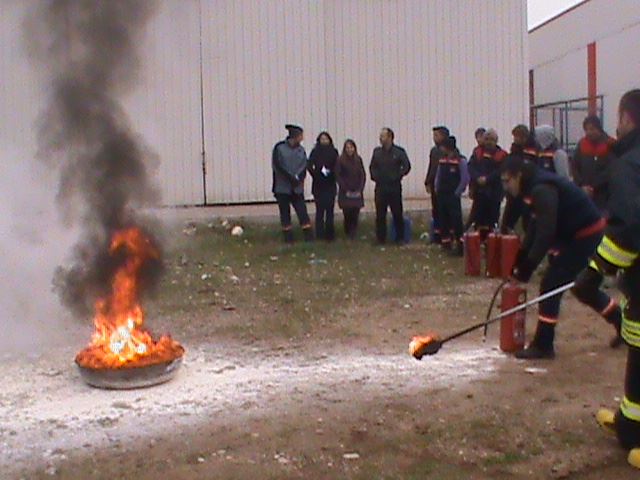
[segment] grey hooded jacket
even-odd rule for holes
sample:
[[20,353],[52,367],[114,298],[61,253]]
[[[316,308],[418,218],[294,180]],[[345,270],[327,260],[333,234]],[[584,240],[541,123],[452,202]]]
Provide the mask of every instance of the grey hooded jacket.
[[[540,125],[535,128],[535,138],[540,146],[542,151],[549,149],[554,143],[557,144],[557,139],[553,127],[549,125]],[[569,161],[567,153],[562,148],[557,148],[554,153],[553,164],[554,162],[555,173],[565,178],[570,178]]]

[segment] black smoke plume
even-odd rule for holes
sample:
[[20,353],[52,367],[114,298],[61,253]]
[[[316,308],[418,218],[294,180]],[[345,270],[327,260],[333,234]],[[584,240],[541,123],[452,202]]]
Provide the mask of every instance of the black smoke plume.
[[[57,200],[66,223],[79,224],[83,233],[72,254],[70,265],[59,267],[54,279],[54,286],[64,304],[75,314],[84,318],[93,311],[95,300],[109,291],[112,275],[124,258],[109,256],[108,247],[112,234],[117,230],[134,225],[139,225],[157,246],[150,223],[135,213],[137,208],[154,203],[158,196],[150,181],[150,174],[158,159],[131,127],[121,102],[140,82],[140,49],[147,24],[155,12],[158,4],[151,0],[37,0],[25,23],[25,40],[47,88],[47,103],[38,121],[37,128],[39,158],[60,172],[60,184]],[[152,287],[160,275],[160,260],[145,265],[143,287]]]

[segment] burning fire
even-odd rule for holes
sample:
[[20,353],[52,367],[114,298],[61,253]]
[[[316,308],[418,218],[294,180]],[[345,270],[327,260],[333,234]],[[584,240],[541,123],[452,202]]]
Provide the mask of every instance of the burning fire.
[[168,335],[164,335],[155,342],[150,333],[143,328],[144,313],[138,301],[139,293],[139,271],[146,261],[159,258],[159,252],[139,228],[133,227],[117,231],[113,236],[109,249],[110,256],[125,251],[126,259],[116,272],[112,280],[110,296],[97,300],[95,307],[95,315],[94,319],[95,331],[89,345],[76,356],[76,362],[83,367],[95,369],[108,369],[140,367],[170,361],[183,355],[185,349]]
[[434,342],[439,340],[439,336],[432,334],[420,336],[414,336],[411,341],[409,347],[409,354],[413,356],[417,359],[421,359],[425,354],[428,346]]

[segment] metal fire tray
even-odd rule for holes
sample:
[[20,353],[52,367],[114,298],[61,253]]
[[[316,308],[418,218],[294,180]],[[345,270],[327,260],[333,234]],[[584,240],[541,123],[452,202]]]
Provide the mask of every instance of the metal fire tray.
[[105,389],[114,389],[118,390],[144,388],[164,383],[172,379],[177,373],[182,363],[182,356],[170,361],[139,367],[115,369],[95,369],[84,367],[78,365],[81,376],[86,383],[94,387]]

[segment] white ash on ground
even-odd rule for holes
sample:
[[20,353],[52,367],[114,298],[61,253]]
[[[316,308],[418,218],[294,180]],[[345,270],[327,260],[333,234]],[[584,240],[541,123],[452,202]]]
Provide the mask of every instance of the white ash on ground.
[[[475,380],[490,377],[505,359],[499,352],[486,348],[473,348],[461,344],[431,358],[418,362],[407,356],[338,351],[332,352],[297,352],[292,349],[267,349],[210,345],[188,348],[182,370],[174,380],[163,385],[141,390],[113,391],[94,389],[83,383],[70,359],[74,352],[62,349],[43,356],[36,363],[27,359],[9,358],[1,364],[0,370],[7,381],[0,396],[0,427],[3,455],[0,461],[0,470],[7,472],[26,466],[54,466],[65,459],[65,453],[80,448],[89,450],[113,443],[123,444],[148,439],[216,417],[231,422],[240,422],[249,415],[271,416],[285,414],[289,408],[315,401],[350,401],[355,395],[390,397],[437,388],[463,386]],[[49,375],[53,368],[62,374]],[[42,452],[57,452],[53,457]]]

